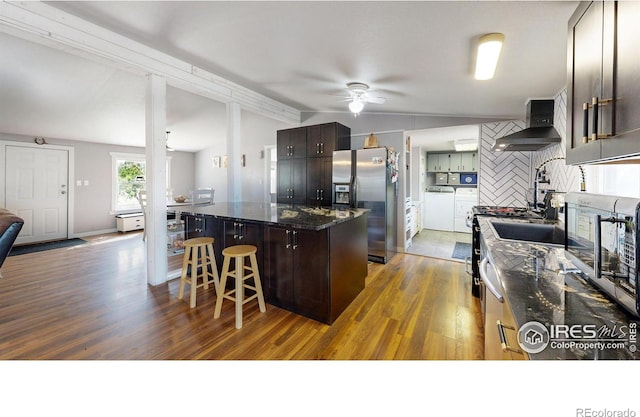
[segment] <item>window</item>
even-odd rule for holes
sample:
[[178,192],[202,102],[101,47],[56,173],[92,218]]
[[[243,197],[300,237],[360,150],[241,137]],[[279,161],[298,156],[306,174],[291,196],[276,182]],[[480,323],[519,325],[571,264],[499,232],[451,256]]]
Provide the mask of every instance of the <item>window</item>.
[[628,197],[640,198],[640,166],[635,164],[616,164],[608,165],[604,164],[602,165],[589,165],[584,167],[586,172],[587,182],[587,191],[591,193]]
[[[140,210],[140,206],[137,199],[138,191],[146,188],[146,162],[144,154],[111,153],[112,159],[112,211],[116,212]],[[167,184],[170,184],[170,166],[171,158],[167,157],[166,165]]]

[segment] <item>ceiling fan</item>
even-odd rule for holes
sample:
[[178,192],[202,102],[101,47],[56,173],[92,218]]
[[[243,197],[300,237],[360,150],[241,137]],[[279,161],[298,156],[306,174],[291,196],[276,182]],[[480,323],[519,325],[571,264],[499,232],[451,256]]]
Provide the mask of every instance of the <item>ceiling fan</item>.
[[350,111],[356,116],[362,111],[365,103],[383,104],[387,98],[371,95],[374,90],[369,90],[369,86],[366,84],[358,82],[349,82],[347,85],[349,96],[346,101],[350,101],[349,106]]

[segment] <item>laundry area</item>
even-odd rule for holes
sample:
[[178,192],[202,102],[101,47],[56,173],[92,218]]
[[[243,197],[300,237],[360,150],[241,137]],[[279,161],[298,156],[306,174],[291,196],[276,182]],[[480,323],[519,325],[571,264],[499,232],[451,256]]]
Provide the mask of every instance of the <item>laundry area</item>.
[[463,262],[471,253],[471,226],[468,218],[473,206],[478,205],[478,177],[479,157],[477,148],[478,138],[478,126],[462,126],[457,128],[435,129],[411,132],[411,139],[422,144],[418,151],[421,158],[414,160],[414,177],[419,179],[420,190],[414,188],[413,195],[420,195],[420,211],[422,223],[419,233],[413,234],[405,247],[406,253],[440,258]]
[[460,261],[464,261],[466,257],[470,255],[471,245],[471,227],[466,225],[468,214],[473,206],[478,204],[477,188],[455,188],[451,186],[444,186],[435,185],[427,187],[424,198],[423,213],[423,230],[412,238],[411,246],[407,249],[408,253]]

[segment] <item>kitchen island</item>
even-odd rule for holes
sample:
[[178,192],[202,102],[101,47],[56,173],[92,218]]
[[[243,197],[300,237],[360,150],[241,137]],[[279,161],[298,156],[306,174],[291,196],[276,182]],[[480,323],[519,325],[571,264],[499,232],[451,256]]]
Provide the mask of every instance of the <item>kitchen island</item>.
[[368,267],[368,254],[366,220],[368,210],[317,207],[283,204],[269,204],[245,202],[235,203],[228,202],[201,207],[182,207],[181,217],[185,222],[186,239],[205,236],[214,238],[214,252],[219,269],[222,264],[222,250],[226,247],[239,244],[256,245],[259,270],[265,299],[268,303],[328,324],[332,323],[363,289]]
[[[639,321],[596,289],[564,256],[564,247],[499,239],[495,234],[491,222],[494,218],[479,216],[479,223],[486,255],[497,276],[498,290],[503,296],[512,313],[516,331],[531,322],[538,322],[549,330],[553,328],[556,333],[550,335],[549,343],[543,351],[528,354],[529,359],[640,359],[634,337]],[[503,332],[509,337],[508,346],[519,348],[514,332]],[[485,325],[485,337],[495,329],[496,321],[486,320]],[[487,289],[485,296],[485,306],[496,299]],[[525,220],[500,218],[500,222],[528,222]]]

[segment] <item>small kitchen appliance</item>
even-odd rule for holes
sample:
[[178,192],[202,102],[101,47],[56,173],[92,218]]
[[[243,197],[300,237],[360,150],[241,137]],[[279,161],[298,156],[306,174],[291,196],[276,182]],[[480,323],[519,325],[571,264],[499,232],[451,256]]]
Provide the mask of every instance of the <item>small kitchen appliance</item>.
[[597,287],[636,317],[640,317],[640,300],[638,296],[638,262],[640,258],[639,249],[640,199],[582,193],[567,193],[565,197],[565,254],[589,279]]

